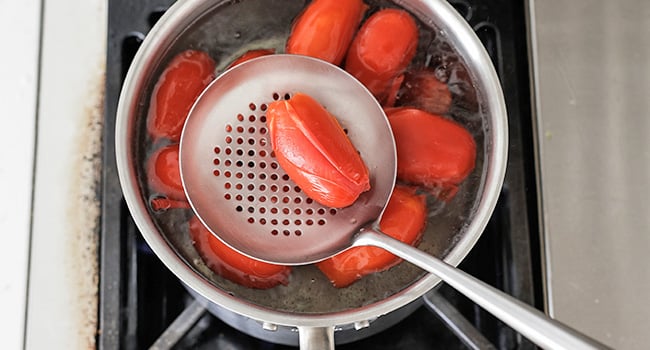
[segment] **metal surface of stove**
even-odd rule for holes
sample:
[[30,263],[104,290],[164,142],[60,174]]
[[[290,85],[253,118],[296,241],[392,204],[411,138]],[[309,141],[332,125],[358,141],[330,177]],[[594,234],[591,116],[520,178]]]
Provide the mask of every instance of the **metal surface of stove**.
[[[230,347],[236,349],[287,349],[291,348],[259,340],[230,327],[208,312],[190,296],[174,275],[166,269],[145,243],[131,219],[121,194],[114,157],[114,135],[115,113],[120,89],[130,62],[147,32],[172,2],[168,0],[149,0],[143,1],[109,0],[109,11],[102,196],[100,278],[100,330],[97,343],[100,349],[140,349],[155,344],[157,348],[194,349]],[[490,53],[501,80],[509,113],[510,144],[507,174],[500,200],[485,233],[460,268],[528,303],[541,307],[541,280],[539,265],[538,233],[529,91],[527,44],[524,4],[517,1],[460,0],[451,2],[473,27]],[[423,306],[395,326],[367,338],[338,348],[406,349],[457,348],[534,348],[531,344],[465,298],[443,284],[427,295]]]

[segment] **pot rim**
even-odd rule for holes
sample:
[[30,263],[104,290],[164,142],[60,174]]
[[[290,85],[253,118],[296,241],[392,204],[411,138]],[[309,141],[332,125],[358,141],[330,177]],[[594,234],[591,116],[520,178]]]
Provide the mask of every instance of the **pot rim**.
[[[233,296],[215,286],[184,262],[160,233],[148,213],[146,202],[140,193],[135,166],[130,160],[133,153],[130,135],[134,134],[134,125],[130,121],[138,110],[139,94],[160,59],[182,30],[213,8],[223,3],[203,0],[187,0],[174,3],[164,14],[146,37],[136,55],[127,74],[120,96],[117,110],[115,138],[117,170],[122,189],[129,211],[147,243],[163,263],[185,284],[210,301],[231,311],[259,321],[286,326],[325,327],[348,324],[373,319],[397,309],[417,299],[441,281],[436,275],[428,274],[401,291],[380,301],[359,308],[329,313],[309,313],[303,314],[274,310],[256,305]],[[487,168],[484,172],[483,194],[476,209],[474,217],[466,228],[464,233],[445,257],[445,261],[456,267],[470,251],[483,232],[496,205],[503,182],[506,168],[508,136],[506,106],[498,77],[487,52],[467,22],[445,0],[418,0],[412,1],[394,0],[420,18],[433,23],[454,43],[463,43],[455,47],[471,69],[475,83],[480,86],[491,128],[486,135],[486,141],[489,147],[486,153]]]

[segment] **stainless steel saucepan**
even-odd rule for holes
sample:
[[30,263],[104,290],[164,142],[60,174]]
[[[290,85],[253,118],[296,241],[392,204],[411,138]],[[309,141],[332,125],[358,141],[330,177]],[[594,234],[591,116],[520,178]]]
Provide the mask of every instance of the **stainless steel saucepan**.
[[[413,308],[419,297],[439,283],[440,279],[408,263],[403,263],[387,271],[368,276],[347,288],[335,289],[313,265],[293,267],[290,284],[266,290],[245,288],[215,275],[197,255],[187,231],[187,221],[192,211],[180,209],[155,212],[148,203],[157,194],[147,186],[144,163],[157,144],[153,145],[146,132],[146,118],[153,87],[164,66],[176,54],[189,48],[204,50],[217,61],[221,70],[234,58],[252,48],[274,48],[281,54],[293,20],[307,4],[298,0],[251,0],[229,1],[187,0],[173,5],[152,29],[136,55],[125,81],[118,106],[116,132],[116,155],[121,184],[130,212],[148,244],[169,269],[196,295],[209,303],[209,309],[231,324],[247,324],[245,330],[257,336],[284,343],[298,344],[297,327],[302,338],[314,341],[319,337],[331,335],[334,330],[355,333],[357,328],[370,327],[379,330],[389,326],[381,320],[402,318],[390,316]],[[426,230],[418,249],[439,257],[449,264],[456,267],[472,248],[484,229],[496,204],[505,172],[507,149],[507,118],[501,87],[489,57],[472,30],[447,2],[440,0],[401,0],[392,1],[365,1],[373,8],[390,6],[404,8],[420,21],[420,41],[415,61],[425,65],[434,50],[446,49],[445,55],[454,57],[453,69],[462,71],[465,78],[468,107],[451,113],[452,117],[465,126],[473,135],[477,145],[476,167],[450,203],[443,203],[432,198],[428,200],[429,213]],[[340,338],[351,340],[358,338],[353,335]],[[327,339],[317,342],[327,347]]]

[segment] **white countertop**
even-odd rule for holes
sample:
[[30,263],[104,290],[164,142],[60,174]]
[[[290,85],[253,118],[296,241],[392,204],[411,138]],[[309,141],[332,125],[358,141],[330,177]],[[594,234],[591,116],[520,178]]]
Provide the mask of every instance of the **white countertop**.
[[22,347],[25,316],[29,244],[30,240],[31,208],[35,136],[39,41],[40,31],[40,10],[41,2],[36,0],[4,1],[0,13],[0,42],[3,46],[3,54],[0,60],[0,91],[3,132],[0,138],[0,175],[3,197],[0,201],[0,225],[4,242],[0,246],[0,327],[2,331],[3,349],[18,349]]
[[38,130],[35,169],[32,236],[25,345],[27,349],[87,349],[95,347],[95,336],[97,331],[99,206],[96,193],[101,169],[101,143],[107,26],[107,2],[100,0],[84,1],[62,0],[45,0],[44,7],[39,88]]

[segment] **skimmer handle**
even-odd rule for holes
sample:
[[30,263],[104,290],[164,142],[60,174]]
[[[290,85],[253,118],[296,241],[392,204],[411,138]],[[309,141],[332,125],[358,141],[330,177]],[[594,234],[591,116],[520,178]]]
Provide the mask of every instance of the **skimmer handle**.
[[406,260],[435,275],[493,315],[536,344],[541,347],[551,349],[607,349],[610,348],[549,317],[540,311],[525,303],[485,283],[431,255],[373,229],[365,229],[355,237],[354,246],[374,246],[382,248]]

